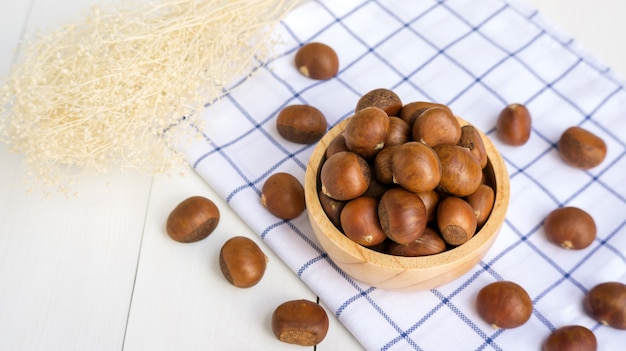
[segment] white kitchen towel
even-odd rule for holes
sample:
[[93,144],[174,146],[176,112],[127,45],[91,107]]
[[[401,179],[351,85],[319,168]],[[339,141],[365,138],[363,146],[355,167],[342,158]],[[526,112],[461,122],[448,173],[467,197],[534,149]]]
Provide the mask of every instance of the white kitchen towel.
[[[287,16],[275,31],[282,42],[276,57],[263,64],[252,78],[235,84],[234,91],[204,111],[200,139],[183,150],[194,168],[321,299],[324,305],[348,328],[367,350],[537,350],[552,329],[578,323],[595,331],[601,350],[622,350],[626,344],[626,333],[596,323],[583,312],[581,302],[588,289],[602,281],[626,281],[626,117],[626,92],[624,82],[523,1],[509,0],[341,0],[316,0],[300,6]],[[352,113],[359,97],[375,88],[392,88],[404,102],[423,100],[448,104],[456,114],[483,130],[501,151],[510,174],[511,188],[510,207],[499,237],[480,264],[454,282],[433,290],[413,293],[387,291],[358,283],[333,265],[313,235],[306,213],[289,222],[270,215],[260,204],[260,190],[267,177],[276,172],[290,172],[303,182],[307,161],[315,145],[300,145],[283,140],[276,131],[275,122],[278,111],[291,104],[309,104],[321,110],[332,126]],[[531,319],[519,328],[498,331],[480,319],[473,304],[479,288],[498,280],[512,280],[525,287],[535,305]],[[560,206],[578,206],[593,215],[599,231],[592,246],[580,251],[567,251],[546,241],[542,226],[546,214]],[[555,144],[565,129],[576,124],[600,136],[608,145],[608,155],[602,164],[592,170],[579,170],[566,165],[556,153]],[[295,52],[300,45],[314,41],[323,42],[335,48],[341,62],[339,76],[327,81],[315,81],[298,74],[293,62]],[[498,141],[493,129],[498,114],[508,103],[524,103],[532,113],[533,125],[530,140],[522,147],[507,146]]]

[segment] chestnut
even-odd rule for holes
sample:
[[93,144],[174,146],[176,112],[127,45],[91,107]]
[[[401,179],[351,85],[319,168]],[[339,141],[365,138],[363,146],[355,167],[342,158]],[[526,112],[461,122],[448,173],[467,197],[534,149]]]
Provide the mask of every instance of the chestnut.
[[412,128],[412,136],[413,140],[421,142],[433,147],[442,144],[457,144],[461,136],[461,127],[455,116],[447,110],[439,107],[433,107],[426,110],[417,117],[414,122]]
[[233,285],[240,288],[248,288],[257,284],[263,276],[266,270],[267,258],[257,244],[252,240],[243,236],[235,236],[226,241],[221,248],[219,256],[219,261],[220,269],[225,278]]
[[391,240],[387,239],[380,243],[380,244],[368,247],[370,250],[382,253],[386,253],[387,252],[387,248],[391,242]]
[[477,226],[480,227],[485,223],[489,216],[494,206],[495,200],[495,193],[492,187],[486,184],[480,184],[476,191],[465,198],[472,208],[476,217],[477,222]]
[[328,125],[325,117],[319,109],[309,105],[289,105],[281,110],[277,116],[276,123],[278,133],[285,139],[292,142],[302,144],[310,144],[319,140],[323,137],[327,130]]
[[422,235],[426,227],[427,221],[427,211],[420,197],[416,194],[401,188],[393,188],[386,191],[383,195],[378,206],[378,214],[382,228],[387,237],[393,241],[400,244],[407,244],[414,241]]
[[380,182],[374,177],[372,177],[370,181],[370,184],[366,192],[362,195],[371,197],[377,200],[379,200],[386,191],[391,188],[391,185],[384,184]]
[[583,210],[576,207],[568,206],[555,209],[548,214],[544,221],[544,230],[546,237],[549,241],[558,245],[566,249],[570,249],[579,250],[588,247],[596,239],[596,226],[593,217]]
[[488,159],[484,143],[478,130],[478,129],[471,125],[466,125],[461,127],[461,135],[459,140],[458,145],[469,149],[479,162],[483,170],[487,164]]
[[334,154],[338,152],[345,151],[349,151],[347,146],[345,142],[345,138],[343,134],[344,133],[339,133],[328,145],[325,154],[326,158],[330,157]]
[[203,239],[210,235],[218,225],[220,218],[220,214],[219,210],[213,201],[201,196],[192,196],[179,203],[168,216],[166,224],[166,231],[171,238],[178,242],[187,243],[195,242]]
[[268,177],[262,187],[261,199],[261,203],[270,213],[279,218],[286,220],[295,218],[301,214],[305,209],[305,200],[304,189],[299,180],[289,173],[279,172]]
[[451,109],[447,105],[439,103],[424,101],[414,101],[404,105],[401,110],[399,116],[403,120],[408,124],[410,129],[412,129],[415,119],[422,113],[429,108],[433,107],[437,107],[445,109],[451,114],[453,114]]
[[376,180],[383,184],[393,184],[392,161],[391,162],[394,152],[401,146],[397,145],[392,145],[390,146],[386,146],[375,156],[373,164],[373,169],[374,175]]
[[310,78],[318,80],[327,80],[333,77],[338,73],[339,65],[339,59],[334,49],[326,44],[317,42],[311,42],[300,47],[296,53],[295,58],[295,64],[299,72],[303,75]]
[[440,160],[435,151],[430,147],[420,142],[412,141],[401,145],[394,153],[392,157],[391,164],[393,178],[393,182],[412,192],[421,192],[433,190],[440,182],[442,175],[442,168]]
[[410,243],[405,244],[401,244],[391,241],[386,249],[388,254],[406,257],[414,257],[432,255],[445,251],[446,247],[446,243],[440,235],[435,229],[428,227],[427,226],[422,235]]
[[437,224],[442,236],[447,243],[454,246],[460,245],[468,241],[475,233],[477,226],[477,221],[472,207],[464,200],[460,198],[452,196],[448,196],[440,200],[437,209]]
[[503,143],[515,146],[519,146],[524,144],[528,141],[530,137],[532,120],[529,112],[525,105],[517,103],[513,103],[504,108],[500,113],[497,119],[496,126],[496,135]]
[[392,90],[384,88],[377,88],[366,93],[358,100],[355,109],[355,113],[366,107],[376,107],[381,109],[389,116],[398,116],[399,113],[402,107],[402,102],[398,95]]
[[336,200],[330,197],[325,194],[319,189],[318,195],[322,208],[329,219],[338,229],[341,229],[340,216],[342,210],[346,203],[345,201]]
[[360,245],[368,247],[377,245],[382,243],[387,237],[381,226],[378,215],[378,201],[371,197],[365,196],[361,196],[346,203],[340,214],[340,223],[345,235],[352,240]]
[[478,293],[476,300],[476,305],[477,311],[481,318],[495,328],[502,328],[507,329],[519,327],[529,320],[533,310],[532,302],[526,290],[516,283],[511,281],[497,281],[484,286]]
[[356,153],[365,158],[370,158],[376,155],[384,146],[384,142],[387,137],[389,130],[389,119],[385,112],[381,109],[376,107],[365,107],[354,114],[350,119],[343,132],[346,144],[349,150]]
[[398,117],[392,116],[389,119],[389,132],[384,142],[384,146],[401,145],[411,140],[411,130],[406,122]]
[[457,145],[447,144],[443,144],[433,147],[441,163],[442,173],[437,189],[448,194],[460,197],[465,197],[475,192],[478,187],[482,182],[483,177],[482,168],[477,160],[468,149]]
[[601,138],[589,131],[580,127],[574,126],[565,130],[560,137],[557,146],[557,151],[562,160],[574,167],[582,169],[589,169],[598,166],[605,158],[607,151],[607,147],[605,143]]
[[626,285],[620,282],[605,282],[595,285],[585,296],[583,302],[583,307],[585,311],[590,317],[604,325],[617,329],[626,330]]
[[434,222],[436,219],[436,212],[439,201],[441,196],[437,191],[432,190],[428,191],[420,192],[416,193],[422,200],[425,206],[427,213],[427,222]]
[[271,319],[271,326],[274,334],[281,342],[303,346],[313,346],[318,344],[323,341],[327,333],[329,325],[329,320],[327,314],[323,308],[318,304],[308,300],[300,299],[285,302],[278,306],[273,313]]
[[596,351],[598,346],[597,343],[597,339],[592,331],[584,326],[576,325],[569,325],[553,330],[542,345],[542,351]]
[[341,201],[345,201],[353,199],[364,194],[367,190],[371,181],[371,170],[367,162],[360,156],[353,152],[345,151],[336,153],[325,161],[321,168],[320,175],[321,189],[323,193],[332,198]]

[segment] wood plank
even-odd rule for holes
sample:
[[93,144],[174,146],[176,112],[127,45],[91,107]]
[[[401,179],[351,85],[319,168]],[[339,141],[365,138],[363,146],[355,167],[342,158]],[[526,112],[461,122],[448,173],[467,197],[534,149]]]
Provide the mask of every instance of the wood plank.
[[0,22],[3,28],[0,32],[0,49],[2,49],[0,56],[0,79],[7,76],[18,50],[19,42],[25,29],[26,20],[28,16],[31,5],[34,0],[28,1],[7,1],[0,4]]
[[38,193],[28,194],[21,182],[23,165],[18,158],[9,157],[3,147],[0,153],[0,163],[14,172],[5,172],[0,181],[0,188],[5,196],[0,201],[0,278],[2,285],[0,292],[0,326],[3,336],[0,340],[0,350],[65,350],[74,349],[107,350],[121,349],[135,272],[150,186],[150,177],[115,174],[79,186],[80,196],[68,199],[58,194],[44,200]]
[[[26,190],[24,162],[20,155],[9,154],[6,145],[0,144],[0,151],[0,259],[0,329],[0,350],[121,350],[137,262],[151,180],[148,176],[117,173],[109,175],[86,178],[75,189],[81,195],[68,198],[58,193],[43,199],[40,193],[27,194]],[[2,2],[0,9],[3,30],[0,44],[1,72],[7,73],[14,56],[13,50],[24,31],[30,31],[39,26],[54,25],[60,19],[75,16],[79,9],[89,3],[41,1]]]

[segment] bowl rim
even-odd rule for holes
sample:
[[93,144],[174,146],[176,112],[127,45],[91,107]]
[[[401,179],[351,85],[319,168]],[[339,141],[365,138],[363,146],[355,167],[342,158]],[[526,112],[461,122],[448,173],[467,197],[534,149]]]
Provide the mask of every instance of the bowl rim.
[[[315,147],[309,159],[305,174],[305,199],[308,213],[311,221],[315,221],[325,236],[346,254],[360,261],[366,261],[388,269],[401,271],[427,269],[449,265],[453,266],[478,252],[483,251],[483,256],[496,238],[504,221],[508,207],[510,195],[510,181],[505,162],[493,143],[480,129],[476,128],[481,136],[489,160],[486,167],[490,167],[492,173],[495,193],[494,206],[487,220],[478,232],[464,244],[434,255],[413,257],[396,256],[376,251],[360,245],[345,236],[330,220],[322,208],[319,198],[317,182],[317,177],[329,143],[339,134],[343,131],[351,116],[341,121],[331,128]],[[461,126],[471,124],[461,118],[456,116]],[[316,230],[315,236],[319,235]]]

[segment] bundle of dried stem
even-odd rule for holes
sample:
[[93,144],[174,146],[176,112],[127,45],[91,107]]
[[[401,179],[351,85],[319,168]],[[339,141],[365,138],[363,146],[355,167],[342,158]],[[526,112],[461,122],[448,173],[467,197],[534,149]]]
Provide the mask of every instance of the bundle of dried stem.
[[267,55],[272,45],[271,33],[274,25],[298,2],[285,0],[170,0],[144,6],[118,7],[105,11],[95,7],[79,21],[50,32],[35,35],[22,44],[20,59],[13,67],[0,96],[0,135],[13,150],[24,154],[31,174],[48,186],[55,186],[68,170],[80,174],[130,168],[155,173],[178,169],[185,161],[171,149],[166,129],[182,122],[191,123],[207,102],[220,98],[226,93],[224,83],[251,73],[259,56]]

